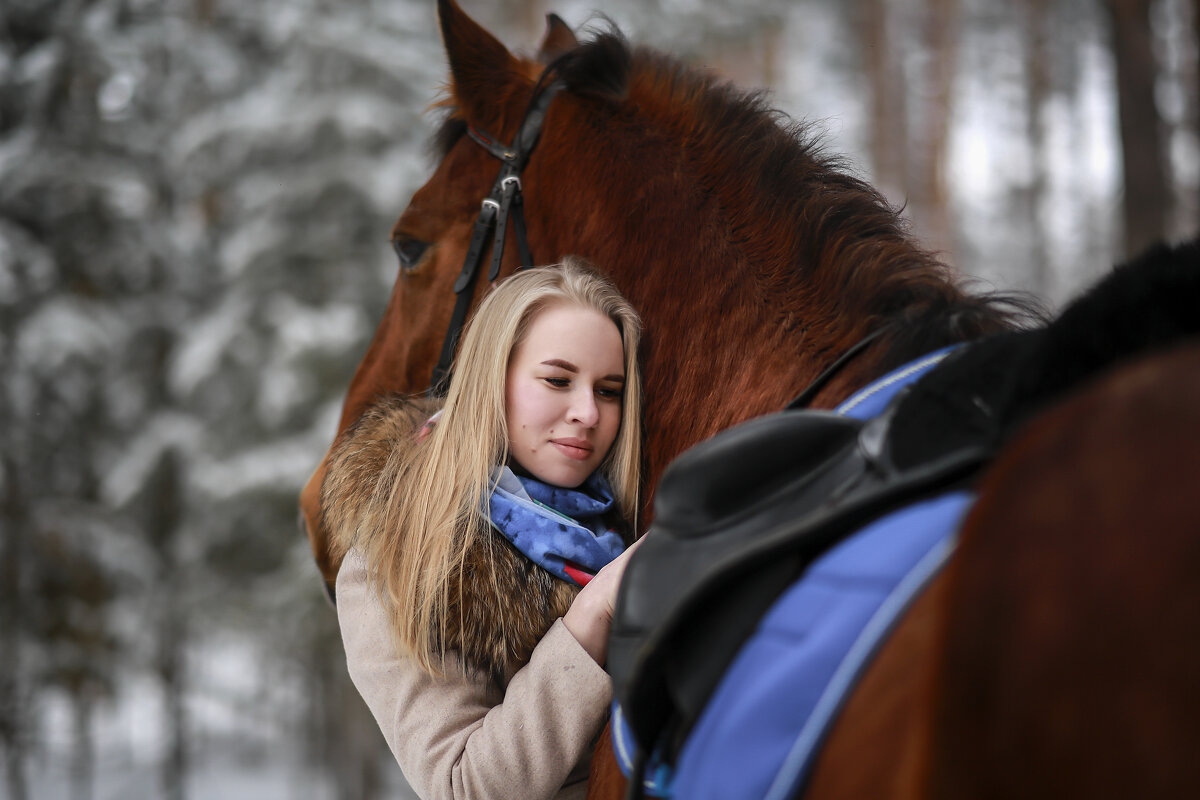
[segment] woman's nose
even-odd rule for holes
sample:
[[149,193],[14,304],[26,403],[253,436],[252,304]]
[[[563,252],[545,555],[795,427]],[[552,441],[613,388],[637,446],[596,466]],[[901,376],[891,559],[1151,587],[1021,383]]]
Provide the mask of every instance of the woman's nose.
[[576,422],[589,427],[596,425],[599,419],[599,410],[593,392],[589,390],[572,393],[572,401],[569,410],[569,417],[572,422]]

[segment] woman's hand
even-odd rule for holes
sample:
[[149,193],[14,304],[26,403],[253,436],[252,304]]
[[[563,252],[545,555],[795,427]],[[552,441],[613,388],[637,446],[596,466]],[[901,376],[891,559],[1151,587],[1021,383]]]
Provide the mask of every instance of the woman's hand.
[[602,667],[606,660],[607,644],[617,593],[629,558],[644,540],[644,536],[635,542],[619,556],[603,568],[581,590],[563,618],[564,624],[584,649]]

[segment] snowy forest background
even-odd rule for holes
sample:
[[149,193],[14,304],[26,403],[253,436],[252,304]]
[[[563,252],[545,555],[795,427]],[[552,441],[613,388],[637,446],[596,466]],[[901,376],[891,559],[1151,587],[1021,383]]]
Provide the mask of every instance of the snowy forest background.
[[[5,0],[0,11],[0,368],[0,798],[369,798],[406,796],[401,777],[347,678],[335,620],[296,524],[296,494],[332,438],[343,392],[383,309],[395,273],[387,229],[431,169],[425,145],[436,121],[423,111],[437,96],[445,68],[431,0]],[[1198,212],[1196,0],[858,0],[842,3],[796,0],[464,0],[465,9],[516,49],[535,49],[547,10],[583,26],[599,5],[632,38],[715,68],[742,85],[771,87],[778,108],[822,123],[830,143],[911,216],[917,233],[963,269],[998,287],[1032,289],[1055,303],[1152,238],[1183,236],[1196,228]]]

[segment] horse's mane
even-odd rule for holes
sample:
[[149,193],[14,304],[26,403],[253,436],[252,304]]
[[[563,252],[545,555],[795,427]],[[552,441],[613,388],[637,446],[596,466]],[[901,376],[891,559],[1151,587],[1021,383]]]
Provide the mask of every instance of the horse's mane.
[[619,31],[613,25],[558,59],[554,67],[572,91],[616,101],[632,100],[685,147],[685,159],[705,191],[721,199],[730,235],[748,262],[764,271],[762,290],[777,298],[799,295],[789,285],[801,280],[840,319],[860,321],[867,329],[847,333],[862,335],[883,324],[892,328],[890,351],[880,364],[883,370],[939,347],[1042,320],[1045,314],[1032,298],[997,292],[968,293],[949,267],[934,254],[917,245],[904,218],[872,186],[855,176],[844,159],[827,152],[812,124],[794,121],[770,105],[767,92],[743,90],[663,53],[647,48],[630,48]]
[[1013,416],[1025,417],[1047,402],[1046,398],[1055,398],[1116,363],[1126,362],[1200,336],[1200,318],[1193,304],[1200,293],[1200,239],[1171,246],[1161,242],[1125,264],[1117,266],[1098,283],[1067,305],[1053,322],[1037,334],[1042,340],[1033,364],[1016,375],[1012,403],[1023,410]]
[[[573,94],[597,100],[612,113],[631,105],[663,136],[682,145],[682,163],[705,193],[717,199],[729,240],[739,251],[743,264],[753,264],[757,292],[778,302],[790,297],[805,301],[803,307],[779,309],[782,315],[827,332],[827,340],[851,342],[882,326],[889,327],[888,349],[877,365],[883,371],[939,347],[1044,320],[1045,313],[1034,299],[1010,293],[971,292],[938,256],[918,245],[903,217],[871,185],[857,177],[844,159],[827,152],[813,125],[795,121],[770,105],[767,92],[744,90],[657,50],[630,46],[615,24],[608,22],[588,39],[547,65]],[[435,146],[443,155],[465,132],[465,123],[451,111],[436,135]]]

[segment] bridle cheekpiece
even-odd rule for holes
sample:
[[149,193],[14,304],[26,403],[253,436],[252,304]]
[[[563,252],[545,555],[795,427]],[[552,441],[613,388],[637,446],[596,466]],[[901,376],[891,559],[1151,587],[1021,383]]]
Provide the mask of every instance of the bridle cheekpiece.
[[494,234],[488,280],[495,281],[501,267],[509,218],[512,218],[520,259],[519,269],[534,265],[527,239],[523,211],[521,174],[540,136],[541,128],[551,101],[565,85],[561,80],[545,81],[551,70],[547,69],[539,79],[511,147],[500,145],[493,137],[468,124],[467,135],[501,162],[501,169],[481,207],[462,268],[454,283],[457,299],[438,362],[432,373],[429,395],[444,396],[449,384],[454,353],[473,297],[475,284],[489,235]]

